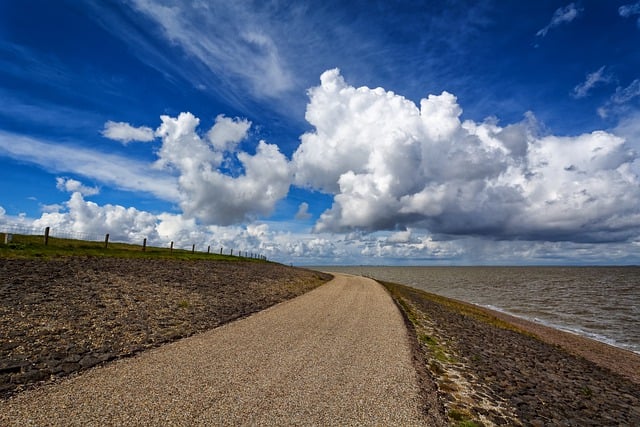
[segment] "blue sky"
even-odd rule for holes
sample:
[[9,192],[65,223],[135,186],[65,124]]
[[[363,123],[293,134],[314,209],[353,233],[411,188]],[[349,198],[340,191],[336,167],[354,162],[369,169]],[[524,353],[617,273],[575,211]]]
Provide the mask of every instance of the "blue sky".
[[97,234],[110,233],[115,239],[137,241],[146,236],[153,244],[212,245],[264,253],[274,260],[297,264],[623,264],[640,263],[640,1],[463,1],[243,2],[157,0],[87,1],[0,1],[0,226],[18,224]]

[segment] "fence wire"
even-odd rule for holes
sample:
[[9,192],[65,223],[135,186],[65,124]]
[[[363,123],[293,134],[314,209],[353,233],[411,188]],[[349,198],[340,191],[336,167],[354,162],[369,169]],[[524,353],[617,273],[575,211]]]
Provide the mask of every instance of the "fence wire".
[[[88,233],[74,231],[66,229],[49,227],[49,237],[89,241],[102,242],[106,241],[106,234]],[[0,224],[0,234],[14,234],[18,235],[45,236],[45,231],[47,227],[34,227],[29,225],[19,224]],[[267,257],[261,254],[250,251],[235,250],[232,248],[225,250],[220,246],[220,255],[226,255],[239,257],[260,259],[267,260]],[[110,238],[109,243],[126,243],[135,244],[130,241],[120,240],[115,240]],[[208,245],[207,253],[216,253],[215,246]],[[192,245],[192,252],[196,252],[196,245]],[[146,248],[146,238],[143,244]],[[174,249],[172,241],[171,243],[171,249]],[[203,252],[200,248],[197,252]]]
[[[50,237],[70,239],[90,241],[104,241],[106,235],[101,235],[94,233],[87,233],[64,229],[50,227],[49,234]],[[19,224],[0,224],[0,233],[11,234],[18,234],[36,236],[45,236],[45,227],[36,227]]]

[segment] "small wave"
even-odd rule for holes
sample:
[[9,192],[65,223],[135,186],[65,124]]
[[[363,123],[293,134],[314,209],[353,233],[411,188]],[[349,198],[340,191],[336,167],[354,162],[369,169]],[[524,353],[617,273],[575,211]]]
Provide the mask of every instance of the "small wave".
[[481,305],[488,309],[506,314],[549,327],[558,330],[587,338],[610,345],[616,347],[631,351],[640,355],[640,347],[623,343],[622,343],[610,337],[597,333],[586,331],[578,327],[561,324],[544,319],[524,315],[515,313],[500,307],[489,304]]

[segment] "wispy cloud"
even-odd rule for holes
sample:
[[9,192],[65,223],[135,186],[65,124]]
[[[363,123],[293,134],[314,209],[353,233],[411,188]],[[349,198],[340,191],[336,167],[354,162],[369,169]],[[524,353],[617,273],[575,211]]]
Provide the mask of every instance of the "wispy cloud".
[[74,173],[112,186],[123,190],[148,192],[154,195],[159,199],[175,202],[179,197],[176,179],[171,176],[152,169],[150,165],[117,155],[89,149],[74,145],[70,145],[32,138],[21,135],[0,131],[0,154],[21,161],[35,164],[52,173]]
[[[620,16],[627,18],[632,16],[635,15],[640,15],[640,2],[637,2],[637,3],[620,6],[618,10]],[[640,29],[640,16],[637,21],[637,24]]]
[[602,107],[598,108],[598,114],[603,118],[608,117],[611,113],[618,114],[626,111],[629,109],[629,105],[632,101],[640,96],[640,79],[634,79],[630,84],[625,87],[617,87],[615,92],[606,103]]
[[550,22],[544,27],[537,32],[536,35],[541,37],[545,37],[550,30],[562,24],[572,22],[581,13],[583,9],[577,7],[575,3],[571,3],[564,7],[558,8],[554,13],[552,17]]
[[274,97],[294,87],[294,77],[286,61],[280,54],[278,45],[268,31],[268,27],[257,18],[256,13],[250,10],[242,2],[219,2],[211,5],[205,2],[188,3],[175,1],[160,4],[147,0],[133,0],[134,8],[158,25],[164,38],[197,60],[213,73],[220,76],[230,74],[242,80],[259,96]]
[[627,87],[621,88],[622,87],[617,88],[616,92],[611,98],[613,102],[617,104],[621,104],[626,103],[635,98],[640,96],[640,79],[635,79]]
[[585,81],[575,86],[572,94],[576,98],[583,98],[588,96],[591,89],[600,84],[609,83],[612,79],[611,75],[605,74],[605,66],[603,66],[596,71],[592,73],[587,74]]

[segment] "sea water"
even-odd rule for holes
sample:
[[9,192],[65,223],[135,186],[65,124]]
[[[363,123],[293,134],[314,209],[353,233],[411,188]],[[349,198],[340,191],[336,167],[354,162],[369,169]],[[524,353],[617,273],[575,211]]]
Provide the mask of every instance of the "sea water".
[[475,304],[517,316],[633,351],[640,354],[640,267],[371,267],[367,266],[347,267],[325,267],[313,267],[318,270],[341,272],[372,277],[377,279],[404,284],[433,293]]

